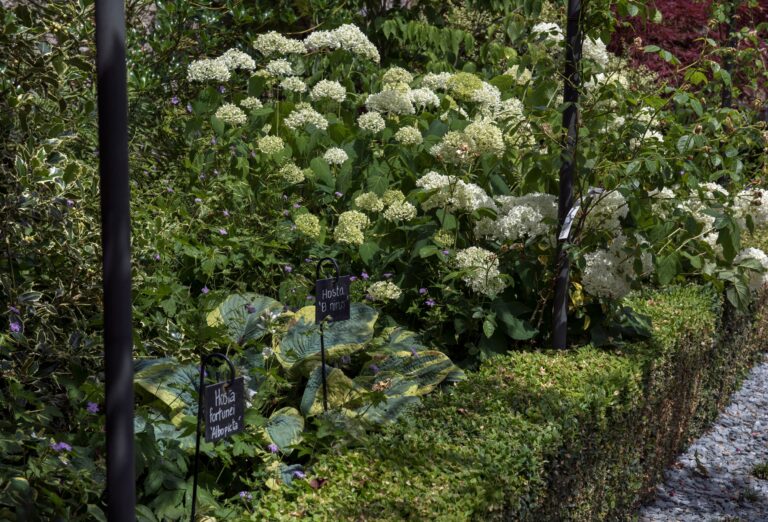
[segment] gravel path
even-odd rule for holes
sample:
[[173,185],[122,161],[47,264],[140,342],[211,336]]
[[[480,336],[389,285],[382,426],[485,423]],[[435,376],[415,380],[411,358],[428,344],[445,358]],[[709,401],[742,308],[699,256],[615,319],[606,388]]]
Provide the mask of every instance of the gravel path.
[[732,396],[731,404],[719,416],[710,430],[694,443],[664,474],[665,483],[657,485],[657,495],[654,501],[640,509],[639,522],[768,522],[768,480],[761,480],[750,474],[754,465],[768,461],[768,356],[765,356],[762,363],[753,368],[740,390]]

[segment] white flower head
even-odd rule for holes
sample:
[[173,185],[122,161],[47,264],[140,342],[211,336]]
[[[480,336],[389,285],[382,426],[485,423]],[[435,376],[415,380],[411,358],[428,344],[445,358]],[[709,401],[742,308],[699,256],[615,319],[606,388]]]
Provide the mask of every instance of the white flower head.
[[305,176],[303,170],[293,163],[288,163],[279,169],[279,173],[280,177],[290,184],[297,184],[302,182],[305,180]]
[[253,110],[262,108],[263,106],[262,102],[258,98],[254,97],[247,97],[240,102],[240,105],[244,108],[249,110]]
[[420,89],[409,90],[408,96],[413,105],[420,110],[424,110],[429,107],[436,108],[440,106],[440,101],[436,94],[431,90],[427,88],[418,88]]
[[415,114],[415,109],[408,92],[404,92],[394,89],[386,89],[379,93],[369,95],[366,100],[365,104],[368,111],[388,114],[403,115],[408,115]]
[[307,86],[305,82],[299,78],[295,76],[288,76],[281,81],[279,85],[284,90],[291,92],[299,93],[303,93],[307,91]]
[[417,213],[416,207],[407,201],[400,201],[396,202],[393,202],[382,214],[387,221],[394,222],[407,222],[416,217]]
[[565,37],[562,30],[557,23],[542,22],[535,25],[532,29],[532,34],[539,36],[544,36],[548,41],[557,42],[561,42],[565,40]]
[[265,67],[266,71],[271,75],[277,77],[285,77],[293,75],[293,70],[291,64],[286,60],[281,58],[273,60],[267,63]]
[[442,73],[429,73],[423,76],[421,82],[422,86],[431,90],[446,90],[448,82],[451,78],[453,76],[452,73],[444,72]]
[[506,285],[500,276],[499,267],[499,260],[497,255],[489,251],[482,248],[473,246],[457,252],[455,261],[458,268],[466,273],[461,279],[474,291],[493,298],[503,291]]
[[323,156],[326,162],[331,165],[341,165],[349,159],[347,153],[341,148],[334,147],[328,149]]
[[284,123],[288,128],[295,131],[296,129],[303,128],[308,125],[312,126],[320,130],[326,130],[328,126],[328,122],[326,118],[315,110],[308,104],[298,104],[292,112],[285,118]]
[[384,118],[377,112],[368,112],[359,116],[357,122],[359,127],[364,131],[374,134],[381,132],[387,127]]
[[250,71],[253,71],[256,67],[254,60],[247,54],[236,49],[229,49],[219,58],[227,67],[231,71],[239,69]]
[[219,59],[203,59],[192,62],[188,67],[187,76],[189,81],[201,82],[210,81],[226,82],[230,79],[231,73],[225,62]]
[[346,24],[330,31],[316,31],[312,33],[304,40],[304,44],[309,51],[314,51],[326,49],[332,50],[341,49],[351,53],[351,54],[379,63],[380,57],[378,50],[376,48],[359,28],[350,24]]
[[423,138],[420,131],[416,127],[410,126],[406,126],[399,129],[394,135],[394,140],[403,145],[417,145],[423,143]]
[[386,301],[399,299],[402,294],[402,290],[393,283],[389,281],[380,281],[372,284],[368,289],[368,295],[375,301]]
[[225,123],[232,125],[244,125],[247,121],[247,116],[240,108],[235,105],[227,103],[219,107],[214,116]]
[[264,136],[258,140],[258,149],[264,154],[273,154],[277,153],[281,151],[286,147],[281,137],[275,136]]
[[321,80],[311,89],[310,98],[314,101],[325,99],[330,99],[339,103],[343,102],[346,98],[347,93],[346,88],[339,83],[340,82],[325,80]]
[[361,212],[352,210],[342,213],[339,217],[338,223],[334,231],[334,240],[340,243],[355,245],[361,245],[364,241],[364,235],[363,230],[370,225],[370,221],[368,217]]
[[254,48],[267,57],[278,55],[282,56],[289,54],[304,54],[306,51],[304,44],[300,41],[287,38],[276,32],[272,31],[258,36],[253,44]]
[[411,73],[404,69],[400,67],[395,66],[390,68],[382,75],[382,83],[386,85],[387,84],[404,84],[408,85],[413,81],[413,77]]

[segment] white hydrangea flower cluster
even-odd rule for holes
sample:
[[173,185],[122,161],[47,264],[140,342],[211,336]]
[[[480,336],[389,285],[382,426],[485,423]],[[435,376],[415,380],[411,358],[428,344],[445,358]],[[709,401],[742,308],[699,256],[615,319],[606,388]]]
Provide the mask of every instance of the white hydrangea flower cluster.
[[302,182],[305,180],[305,176],[303,170],[293,163],[288,163],[280,168],[279,173],[280,177],[287,182],[291,184],[297,184]]
[[266,64],[265,69],[270,75],[277,77],[285,77],[293,75],[293,69],[291,64],[285,59],[280,58],[271,61]]
[[321,130],[326,130],[328,126],[328,122],[326,118],[315,110],[308,104],[304,103],[299,103],[294,109],[284,120],[285,125],[292,130],[303,128],[308,125],[311,125]]
[[439,143],[430,148],[430,154],[442,161],[453,164],[463,164],[471,161],[483,154],[491,154],[497,157],[502,157],[506,149],[502,130],[488,120],[480,120],[469,124],[462,132],[456,131],[448,131]]
[[351,210],[343,213],[339,216],[339,220],[334,232],[334,239],[339,243],[354,245],[361,245],[364,241],[364,235],[363,230],[370,225],[370,220],[366,215],[358,211]]
[[427,191],[435,191],[422,205],[422,210],[429,210],[434,208],[445,207],[451,210],[456,210],[470,212],[483,208],[497,209],[496,204],[481,187],[472,183],[467,183],[453,176],[442,175],[431,170],[416,182],[416,186]]
[[758,261],[763,268],[763,272],[754,271],[750,271],[749,286],[750,290],[755,291],[762,289],[768,282],[768,255],[762,250],[755,248],[746,248],[737,255],[734,260],[734,264],[738,264],[747,259],[752,259]]
[[615,232],[621,229],[621,225],[620,220],[626,217],[629,210],[626,200],[622,194],[616,190],[611,190],[595,196],[590,205],[588,211],[585,221],[585,228],[593,230],[606,230]]
[[282,56],[290,54],[304,54],[306,51],[306,47],[301,41],[290,39],[274,31],[257,35],[256,41],[253,43],[253,47],[266,57],[277,56]]
[[257,144],[258,150],[264,154],[273,154],[277,153],[281,151],[286,147],[281,137],[275,136],[264,136],[258,140]]
[[487,114],[492,113],[495,108],[501,103],[501,93],[498,88],[487,82],[482,82],[482,86],[471,93],[470,100],[480,105],[480,109],[483,114]]
[[415,114],[415,108],[408,92],[404,92],[396,89],[386,89],[378,93],[370,94],[367,98],[365,104],[368,111],[375,112],[384,113],[388,115],[410,115]]
[[582,52],[584,57],[598,64],[603,68],[607,68],[609,61],[609,54],[605,43],[599,38],[596,40],[588,37],[584,39]]
[[427,88],[419,88],[408,91],[408,96],[415,107],[420,110],[424,110],[429,107],[436,108],[440,106],[440,101],[437,95],[431,90]]
[[403,145],[417,145],[423,143],[423,138],[421,133],[416,127],[410,126],[406,126],[399,129],[394,135],[394,140]]
[[341,165],[349,159],[347,153],[343,149],[336,147],[329,148],[324,154],[323,157],[329,165]]
[[302,234],[313,239],[318,239],[321,234],[321,228],[319,218],[311,213],[304,213],[294,217],[294,222],[298,231]]
[[[631,282],[638,277],[634,268],[634,256],[628,252],[628,238],[620,232],[611,242],[606,249],[601,249],[585,255],[586,266],[582,273],[582,284],[585,291],[590,294],[601,298],[620,299],[629,293],[631,289]],[[643,274],[648,274],[653,270],[652,255],[646,251],[640,257]],[[635,241],[640,245],[647,245],[647,240],[636,234]]]
[[219,58],[226,66],[231,71],[239,69],[251,71],[255,70],[256,65],[253,59],[248,54],[233,48],[227,51]]
[[395,201],[390,204],[386,210],[382,214],[385,220],[392,222],[401,222],[399,221],[408,222],[417,216],[417,210],[415,206],[409,202],[405,201]]
[[399,299],[401,297],[402,293],[401,289],[396,285],[389,281],[379,281],[372,284],[368,289],[368,295],[375,301],[386,301]]
[[329,99],[341,103],[346,99],[347,93],[346,88],[337,81],[321,80],[311,89],[310,98],[314,101],[325,99]]
[[291,92],[299,93],[303,93],[307,91],[307,86],[305,82],[298,77],[294,76],[288,76],[281,81],[279,85],[283,90]]
[[263,106],[262,102],[256,97],[249,96],[244,99],[239,103],[244,108],[248,110],[253,110],[262,108]]
[[448,82],[453,75],[447,72],[440,73],[428,73],[422,77],[421,82],[422,86],[432,90],[446,90]]
[[247,116],[240,108],[233,104],[226,103],[219,107],[215,113],[215,117],[230,125],[244,125],[247,121]]
[[381,132],[387,127],[384,119],[379,112],[368,112],[358,116],[357,123],[361,130],[374,134]]
[[354,199],[355,206],[365,211],[374,213],[379,212],[384,209],[385,203],[378,196],[378,195],[372,192],[366,192]]
[[350,24],[345,24],[333,30],[327,31],[316,31],[312,33],[304,40],[304,44],[307,50],[312,51],[327,49],[331,50],[342,49],[347,51],[355,55],[372,61],[376,63],[380,63],[380,55],[376,48],[359,28]]
[[400,190],[392,189],[388,189],[383,193],[382,200],[385,206],[391,205],[395,203],[401,202],[405,200],[405,195]]
[[758,188],[751,188],[742,191],[737,194],[734,203],[734,209],[738,218],[743,221],[745,220],[747,215],[751,216],[755,227],[764,227],[768,226],[768,191]]
[[501,130],[491,122],[485,121],[476,121],[471,123],[464,129],[464,133],[473,143],[473,152],[479,155],[486,154],[490,154],[497,157],[503,156],[505,149],[504,138]]
[[556,43],[562,42],[565,40],[565,36],[559,25],[555,23],[542,22],[535,25],[531,30],[532,34],[545,37],[546,40]]
[[230,70],[224,61],[217,59],[201,59],[193,62],[188,66],[187,77],[190,82],[201,82],[210,81],[227,82],[231,76]]
[[399,85],[403,84],[408,85],[413,81],[413,75],[406,70],[397,66],[389,68],[383,75],[381,80],[384,85]]
[[474,142],[462,132],[456,131],[448,131],[442,138],[440,142],[430,148],[430,154],[440,160],[450,164],[461,165],[469,162],[475,159],[474,148]]
[[502,241],[514,241],[550,236],[553,232],[553,227],[557,219],[557,199],[554,195],[539,193],[531,193],[523,196],[503,196],[495,198],[499,206],[497,219],[483,218],[476,224],[475,233],[478,237],[487,237]]
[[528,69],[524,67],[521,68],[518,64],[514,64],[504,72],[505,75],[513,77],[518,85],[524,85],[528,83],[532,80],[532,72]]
[[506,285],[500,276],[499,265],[499,260],[496,254],[482,248],[473,246],[466,249],[460,250],[456,253],[455,266],[466,273],[462,278],[465,283],[474,291],[493,298],[503,291]]

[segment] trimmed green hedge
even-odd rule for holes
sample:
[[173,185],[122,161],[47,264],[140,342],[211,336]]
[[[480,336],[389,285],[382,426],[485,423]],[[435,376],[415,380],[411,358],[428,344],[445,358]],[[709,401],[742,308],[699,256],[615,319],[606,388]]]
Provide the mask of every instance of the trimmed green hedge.
[[655,331],[652,340],[611,351],[588,347],[566,352],[522,352],[494,359],[449,393],[428,397],[414,414],[368,439],[366,446],[319,457],[309,476],[328,479],[319,490],[290,486],[261,496],[253,519],[288,520],[497,520],[574,521],[627,519],[678,452],[713,419],[761,348],[768,319],[768,306],[763,298],[749,317],[733,315],[714,291],[690,285],[633,297],[632,307],[652,317]]

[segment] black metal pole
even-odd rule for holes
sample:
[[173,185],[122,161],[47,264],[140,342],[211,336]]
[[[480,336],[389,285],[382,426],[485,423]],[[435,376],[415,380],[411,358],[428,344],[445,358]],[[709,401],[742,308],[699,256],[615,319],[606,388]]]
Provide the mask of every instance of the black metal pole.
[[97,0],[95,8],[97,58],[98,120],[104,292],[103,305],[105,358],[106,434],[106,468],[107,515],[110,522],[135,522],[135,479],[133,413],[134,402],[133,387],[131,286],[128,145],[128,115],[125,40],[125,16],[123,0]]
[[320,322],[320,332],[321,354],[321,374],[323,393],[323,408],[324,412],[328,412],[327,391],[326,361],[325,347],[324,344],[324,322]]
[[[560,174],[558,212],[559,229],[562,230],[567,215],[573,204],[573,189],[576,167],[576,153],[578,137],[578,110],[580,79],[579,64],[581,58],[582,36],[580,28],[581,0],[569,0],[566,37],[565,81],[564,90],[564,102],[568,104],[563,114],[564,138]],[[568,238],[559,241],[556,265],[555,292],[553,310],[553,346],[557,349],[566,348],[569,275],[570,265],[566,249]]]

